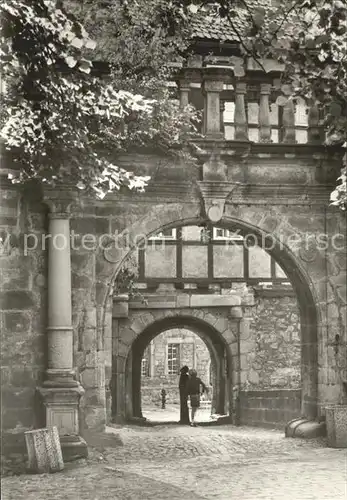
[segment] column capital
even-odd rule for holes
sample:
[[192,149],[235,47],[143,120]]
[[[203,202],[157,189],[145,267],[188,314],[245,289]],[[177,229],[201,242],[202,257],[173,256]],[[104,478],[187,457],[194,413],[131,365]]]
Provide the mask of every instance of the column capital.
[[178,89],[182,91],[190,91],[190,81],[186,79],[178,79],[177,81]]
[[49,217],[52,219],[66,219],[70,218],[74,207],[78,205],[78,192],[69,188],[65,190],[59,188],[54,190],[52,189],[45,189],[43,193],[43,201],[48,207],[50,212]]
[[270,95],[271,91],[271,84],[267,83],[261,83],[260,86],[260,94],[263,95]]
[[246,94],[247,92],[247,84],[244,82],[236,82],[235,87],[235,93],[238,94]]
[[219,93],[223,91],[224,84],[223,81],[205,79],[203,83],[203,88],[205,92],[215,92]]

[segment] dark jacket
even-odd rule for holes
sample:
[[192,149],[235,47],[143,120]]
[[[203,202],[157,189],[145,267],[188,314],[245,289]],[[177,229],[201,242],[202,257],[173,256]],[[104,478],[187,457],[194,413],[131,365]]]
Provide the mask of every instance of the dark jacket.
[[200,387],[202,387],[202,393],[204,393],[207,389],[205,385],[199,377],[190,377],[190,378],[187,384],[187,394],[189,395],[193,395],[200,394]]
[[186,388],[189,380],[189,376],[187,373],[183,373],[180,375],[179,382],[179,387],[180,393],[181,391],[186,392]]

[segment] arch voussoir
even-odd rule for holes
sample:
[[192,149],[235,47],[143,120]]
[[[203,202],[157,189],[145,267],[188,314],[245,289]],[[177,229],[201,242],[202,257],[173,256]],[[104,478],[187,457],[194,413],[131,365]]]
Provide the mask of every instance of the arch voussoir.
[[131,346],[137,337],[140,332],[135,331],[131,326],[125,326],[120,329],[119,336],[118,338],[120,339],[122,343],[126,344],[127,346]]
[[217,317],[213,314],[211,312],[207,312],[204,317],[204,321],[205,321],[210,324],[210,325],[215,326],[218,320],[218,317]]
[[130,330],[136,335],[140,334],[144,329],[145,327],[140,317],[138,318],[137,318],[132,322],[130,326]]

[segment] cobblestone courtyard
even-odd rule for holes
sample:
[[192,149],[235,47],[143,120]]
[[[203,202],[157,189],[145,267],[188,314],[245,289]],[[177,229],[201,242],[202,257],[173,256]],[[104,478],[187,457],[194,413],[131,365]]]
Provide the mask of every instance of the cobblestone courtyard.
[[[282,432],[278,431],[226,426],[189,428],[172,425],[160,425],[155,427],[137,427],[109,428],[103,439],[96,438],[88,459],[68,464],[63,472],[50,475],[28,475],[5,477],[2,482],[3,500],[135,500],[139,499],[158,500],[197,500],[201,499],[236,500],[270,500],[274,499],[303,500],[347,500],[347,451],[325,448],[325,440],[301,440],[285,439]],[[119,445],[119,437],[123,444]]]

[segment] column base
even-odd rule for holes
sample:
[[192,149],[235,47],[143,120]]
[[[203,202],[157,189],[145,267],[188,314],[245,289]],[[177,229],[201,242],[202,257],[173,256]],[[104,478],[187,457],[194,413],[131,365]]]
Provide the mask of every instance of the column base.
[[43,386],[48,388],[50,387],[55,388],[59,388],[57,387],[64,388],[77,387],[81,384],[75,380],[75,373],[73,370],[65,369],[57,370],[59,369],[47,369],[46,372],[46,379],[43,384]]
[[51,427],[56,426],[59,433],[64,460],[72,460],[81,457],[86,457],[88,454],[86,442],[79,435],[79,401],[84,392],[83,388],[76,380],[74,386],[54,386],[55,380],[47,380],[42,387],[37,389],[43,401],[46,414],[46,427]]

